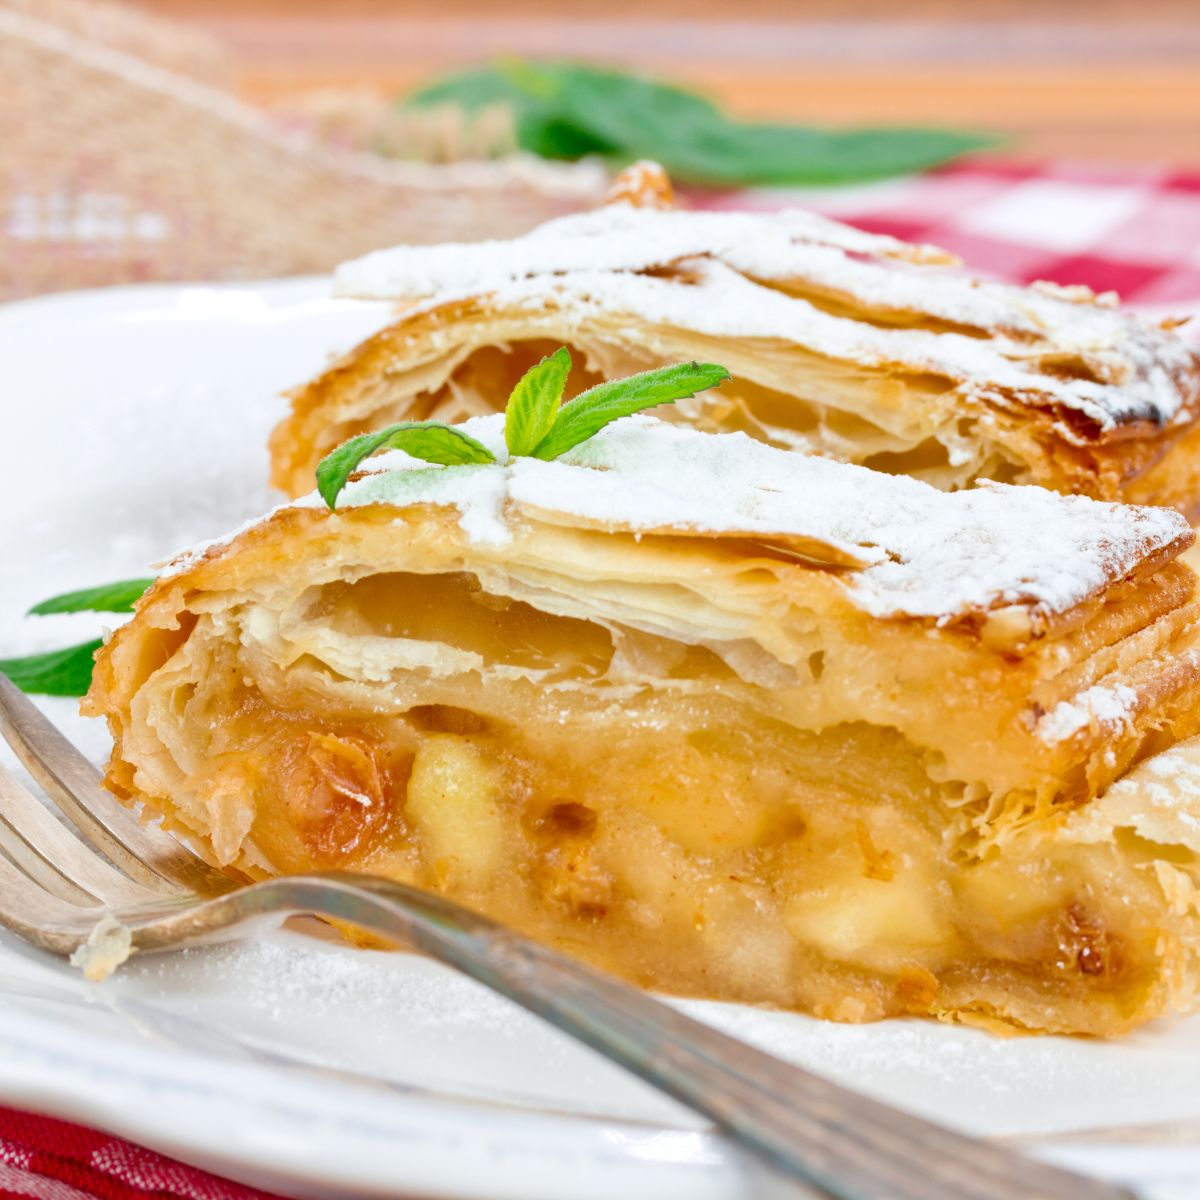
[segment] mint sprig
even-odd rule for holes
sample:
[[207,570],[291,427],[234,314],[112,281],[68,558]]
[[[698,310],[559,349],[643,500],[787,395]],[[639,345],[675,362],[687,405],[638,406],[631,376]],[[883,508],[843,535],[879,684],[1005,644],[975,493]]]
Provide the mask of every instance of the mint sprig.
[[[677,364],[602,383],[564,404],[563,397],[572,363],[568,348],[562,347],[527,371],[510,394],[505,411],[505,440],[510,454],[550,461],[586,441],[615,420],[716,387],[731,376],[721,365],[694,362]],[[384,448],[401,449],[412,456],[438,466],[494,465],[494,452],[461,429],[438,422],[404,422],[350,439],[321,461],[317,469],[318,491],[331,510],[360,462]],[[90,686],[95,653],[103,641],[95,640],[37,655],[0,660],[0,671],[25,692],[58,696],[83,696]],[[89,611],[126,613],[154,581],[138,577],[56,595],[33,606],[30,615],[51,615]]]
[[[563,346],[528,370],[510,393],[505,410],[505,439],[510,455],[552,460],[587,440],[611,422],[658,405],[672,403],[723,383],[731,375],[722,365],[694,362],[677,364],[596,385],[563,405],[562,401],[571,365],[570,352]],[[456,427],[434,422],[409,422],[353,438],[328,455],[316,468],[318,491],[331,510],[356,469],[366,457],[384,448],[398,448],[424,461],[443,466],[482,465],[496,462],[494,453]]]
[[[102,646],[102,639],[94,639],[83,643],[40,654],[0,660],[0,671],[23,691],[33,694],[73,697],[84,696],[90,687],[95,652]],[[38,603],[29,610],[29,615],[52,615],[85,612],[127,613],[133,611],[133,605],[155,580],[148,578],[136,578],[106,584],[54,596]]]

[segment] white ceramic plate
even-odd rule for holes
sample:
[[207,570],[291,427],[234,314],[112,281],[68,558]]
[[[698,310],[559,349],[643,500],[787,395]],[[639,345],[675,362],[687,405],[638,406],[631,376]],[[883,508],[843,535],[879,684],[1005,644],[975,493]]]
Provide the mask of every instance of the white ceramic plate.
[[[334,942],[282,931],[254,943],[134,961],[107,985],[86,985],[66,966],[0,938],[0,1101],[82,1120],[231,1176],[297,1196],[413,1195],[494,1200],[729,1199],[790,1194],[752,1168],[701,1121],[522,1012],[441,967],[415,957],[355,951]],[[58,591],[140,573],[180,545],[219,534],[267,508],[265,437],[284,408],[278,394],[386,319],[383,307],[328,301],[322,280],[299,280],[243,288],[141,287],[50,298],[0,309],[0,394],[5,428],[0,544],[0,657],[92,637],[101,622],[90,616],[31,620],[20,615],[37,599]],[[1055,1039],[1003,1039],[916,1021],[854,1028],[746,1008],[686,1002],[688,1012],[885,1099],[975,1133],[1027,1139],[1040,1153],[1144,1184],[1156,1198],[1199,1195],[1200,1021],[1156,1026],[1115,1045]],[[98,760],[107,750],[105,734],[64,702],[46,702],[46,710]],[[1154,1149],[1137,1148],[1137,1133],[1079,1136],[1078,1131],[1166,1124],[1174,1133],[1147,1132]]]

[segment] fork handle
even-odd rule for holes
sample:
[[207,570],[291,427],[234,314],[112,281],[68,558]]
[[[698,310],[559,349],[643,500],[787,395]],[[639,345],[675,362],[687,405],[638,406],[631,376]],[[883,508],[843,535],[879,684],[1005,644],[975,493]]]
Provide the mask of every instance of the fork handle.
[[137,949],[164,948],[284,914],[314,914],[351,924],[393,942],[416,948],[500,993],[712,1120],[752,1154],[821,1195],[846,1200],[1133,1200],[1131,1192],[1028,1159],[1002,1147],[964,1136],[860,1095],[726,1035],[621,982],[438,895],[365,875],[333,873],[279,878],[255,884],[177,914],[130,921]]

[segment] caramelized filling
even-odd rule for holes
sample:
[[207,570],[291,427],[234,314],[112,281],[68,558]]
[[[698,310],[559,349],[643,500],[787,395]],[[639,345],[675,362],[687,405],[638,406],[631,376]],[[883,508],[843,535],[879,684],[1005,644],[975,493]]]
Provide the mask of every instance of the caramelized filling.
[[[845,647],[797,648],[791,675],[744,638],[697,647],[612,623],[561,617],[486,590],[474,574],[393,573],[311,588],[280,616],[245,610],[239,636],[211,636],[203,618],[180,633],[145,689],[156,750],[140,747],[144,762],[172,757],[179,775],[160,786],[196,815],[219,860],[255,874],[350,868],[438,889],[648,987],[684,994],[773,1004],[854,1022],[917,1012],[1034,1029],[1113,1034],[1138,1023],[1162,986],[1163,944],[1185,935],[1171,925],[1157,878],[1164,848],[1132,838],[1086,843],[1056,839],[1063,809],[1035,804],[996,841],[978,836],[988,791],[953,772],[948,757],[883,721],[816,716],[845,683]],[[1100,650],[1115,635],[1101,615],[1085,628]],[[859,649],[859,683],[874,688]],[[1194,879],[1197,864],[1189,857],[1177,866]],[[924,666],[921,678],[951,678]]]
[[501,919],[648,986],[678,993],[773,1003],[838,1019],[863,1020],[910,1012],[1004,1010],[1019,1023],[1044,1027],[1036,989],[1053,985],[1056,1009],[1079,1028],[1108,1033],[1128,1019],[1152,981],[1155,931],[1128,925],[1129,901],[1155,885],[1147,873],[1108,846],[1075,847],[1058,859],[1033,840],[979,862],[957,862],[943,840],[945,794],[928,776],[922,754],[892,731],[855,723],[817,734],[772,728],[754,714],[690,728],[647,728],[636,711],[614,715],[603,729],[510,728],[449,706],[417,706],[401,717],[328,720],[307,712],[279,710],[257,694],[246,694],[234,714],[221,714],[218,761],[254,794],[255,817],[248,835],[277,871],[342,868],[374,872],[452,893]]

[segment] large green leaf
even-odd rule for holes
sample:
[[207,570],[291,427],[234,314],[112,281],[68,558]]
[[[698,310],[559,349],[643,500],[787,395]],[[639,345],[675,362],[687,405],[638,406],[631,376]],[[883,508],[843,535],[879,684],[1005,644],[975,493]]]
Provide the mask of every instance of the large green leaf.
[[[524,149],[543,158],[574,160],[589,155],[614,155],[621,147],[599,138],[587,128],[573,124],[562,117],[555,99],[558,90],[557,75],[570,68],[554,64],[528,64],[523,60],[506,60],[495,65],[451,73],[409,94],[403,102],[409,108],[455,106],[470,114],[485,108],[501,105],[512,110],[518,144]],[[548,95],[543,80],[556,77]]]
[[456,105],[469,113],[494,104],[522,104],[525,94],[495,68],[487,67],[451,73],[440,77],[408,94],[403,103],[411,107],[435,107],[445,105]]
[[774,124],[754,124],[710,130],[704,136],[675,144],[673,173],[698,182],[741,186],[842,184],[919,171],[992,144],[992,140],[974,134],[947,130],[916,128],[866,128],[832,131]]
[[486,105],[505,104],[513,110],[518,143],[524,148],[543,157],[572,159],[598,153],[622,163],[639,158],[655,158],[679,181],[726,185],[813,184],[842,183],[916,171],[995,143],[995,139],[970,132],[921,128],[874,128],[831,130],[781,124],[743,123],[730,120],[709,100],[691,91],[634,74],[563,62],[514,59],[445,77],[409,96],[407,104],[456,104],[470,112]]
[[49,615],[89,611],[96,612],[129,613],[133,611],[133,605],[155,581],[151,578],[137,578],[100,585],[55,596],[42,601],[29,610],[30,615]]
[[28,693],[72,697],[84,696],[90,687],[95,654],[102,644],[101,638],[51,652],[19,658],[0,659],[0,671],[22,690]]

